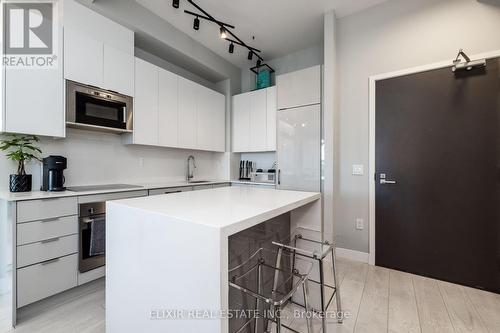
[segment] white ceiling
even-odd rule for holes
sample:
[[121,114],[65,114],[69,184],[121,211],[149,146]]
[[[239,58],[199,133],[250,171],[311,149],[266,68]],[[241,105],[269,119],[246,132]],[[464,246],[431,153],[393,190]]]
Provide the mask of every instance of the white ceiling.
[[[197,4],[217,19],[235,26],[234,33],[246,43],[264,51],[260,54],[267,60],[278,58],[293,52],[321,43],[323,36],[323,13],[334,9],[338,17],[342,17],[381,3],[388,0],[194,0]],[[184,9],[197,12],[186,0],[180,0],[181,5],[179,9],[172,8],[172,0],[136,0],[136,2],[145,7],[194,39],[237,66],[243,68],[250,68],[255,63],[247,60],[247,51],[236,45],[234,54],[228,54],[228,42],[219,38],[219,27],[211,22],[201,20],[199,32],[192,29],[193,17],[184,13]]]

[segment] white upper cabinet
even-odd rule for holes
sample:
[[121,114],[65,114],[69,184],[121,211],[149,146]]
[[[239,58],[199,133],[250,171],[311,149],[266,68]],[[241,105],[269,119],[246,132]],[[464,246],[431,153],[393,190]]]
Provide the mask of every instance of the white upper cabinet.
[[277,108],[276,91],[276,85],[267,89],[266,103],[267,115],[267,138],[266,145],[268,151],[276,151],[276,130],[277,126],[276,121]]
[[225,152],[225,99],[224,95],[202,86],[198,86],[199,92],[197,96],[197,148],[202,150]]
[[81,83],[95,86],[130,96],[134,96],[134,36],[132,31],[116,23],[72,0],[64,0],[64,48],[65,52],[64,59],[64,78]]
[[158,110],[159,146],[178,147],[178,76],[163,69],[159,69],[159,95]]
[[267,94],[265,89],[260,89],[262,90],[257,90],[250,93],[250,140],[249,151],[260,151],[267,150]]
[[213,118],[212,123],[214,124],[213,143],[212,150],[219,152],[226,152],[226,113],[225,111],[226,99],[225,95],[216,92],[212,92],[211,97],[211,101]]
[[103,43],[84,33],[66,28],[64,31],[64,77],[70,80],[99,87],[103,87]]
[[293,72],[276,76],[278,110],[322,103],[321,102],[321,65],[316,66]]
[[179,85],[178,98],[178,138],[179,142],[178,143],[180,148],[193,149],[197,146],[197,124],[196,120],[198,84],[181,77],[179,77],[178,83]]
[[232,152],[245,152],[249,150],[250,144],[250,96],[252,95],[248,94],[243,94],[237,95],[233,97],[232,120]]
[[104,44],[103,61],[103,87],[106,89],[111,90],[130,96],[134,96],[134,56],[126,53],[107,44]]
[[233,104],[232,117],[233,121],[232,136],[232,146],[233,152],[247,152],[274,151],[276,148],[276,92],[275,87],[268,88],[233,96]]
[[134,124],[133,135],[125,136],[125,143],[200,150],[225,152],[225,96],[217,92],[200,85],[138,58],[135,58],[135,83]]
[[158,69],[156,66],[137,58],[135,60],[135,89],[136,95],[134,101],[134,114],[133,143],[137,144],[152,145],[159,145],[158,134],[158,93],[159,89],[158,76]]
[[58,39],[54,45],[58,47],[57,51],[58,61],[57,66],[51,69],[15,68],[4,68],[4,80],[1,84],[2,108],[2,115],[0,116],[3,120],[1,130],[7,132],[56,137],[65,137],[65,113],[64,104],[63,63],[62,59],[63,51],[63,30],[61,25],[57,26],[58,31],[54,34]]

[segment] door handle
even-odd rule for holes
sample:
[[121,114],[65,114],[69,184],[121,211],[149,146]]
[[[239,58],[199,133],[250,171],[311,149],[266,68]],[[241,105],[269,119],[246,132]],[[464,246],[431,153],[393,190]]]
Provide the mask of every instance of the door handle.
[[385,173],[381,173],[380,176],[380,184],[385,185],[385,184],[389,185],[392,184],[396,184],[397,182],[392,180],[388,180],[386,179],[387,175]]

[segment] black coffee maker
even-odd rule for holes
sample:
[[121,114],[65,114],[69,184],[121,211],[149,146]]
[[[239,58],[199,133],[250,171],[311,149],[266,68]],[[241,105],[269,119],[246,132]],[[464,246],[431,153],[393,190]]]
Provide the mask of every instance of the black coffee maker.
[[67,168],[67,158],[60,156],[51,156],[53,155],[43,158],[43,175],[41,191],[63,191],[66,189],[64,186],[65,179],[63,174],[63,170]]

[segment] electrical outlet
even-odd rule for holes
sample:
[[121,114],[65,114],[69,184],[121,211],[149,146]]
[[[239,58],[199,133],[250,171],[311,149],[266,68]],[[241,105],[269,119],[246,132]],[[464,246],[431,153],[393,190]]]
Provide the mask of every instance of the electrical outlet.
[[364,220],[360,218],[357,218],[356,221],[356,229],[359,230],[363,230],[364,228]]
[[352,166],[352,175],[360,176],[364,175],[364,166],[360,164],[355,164],[353,165]]

